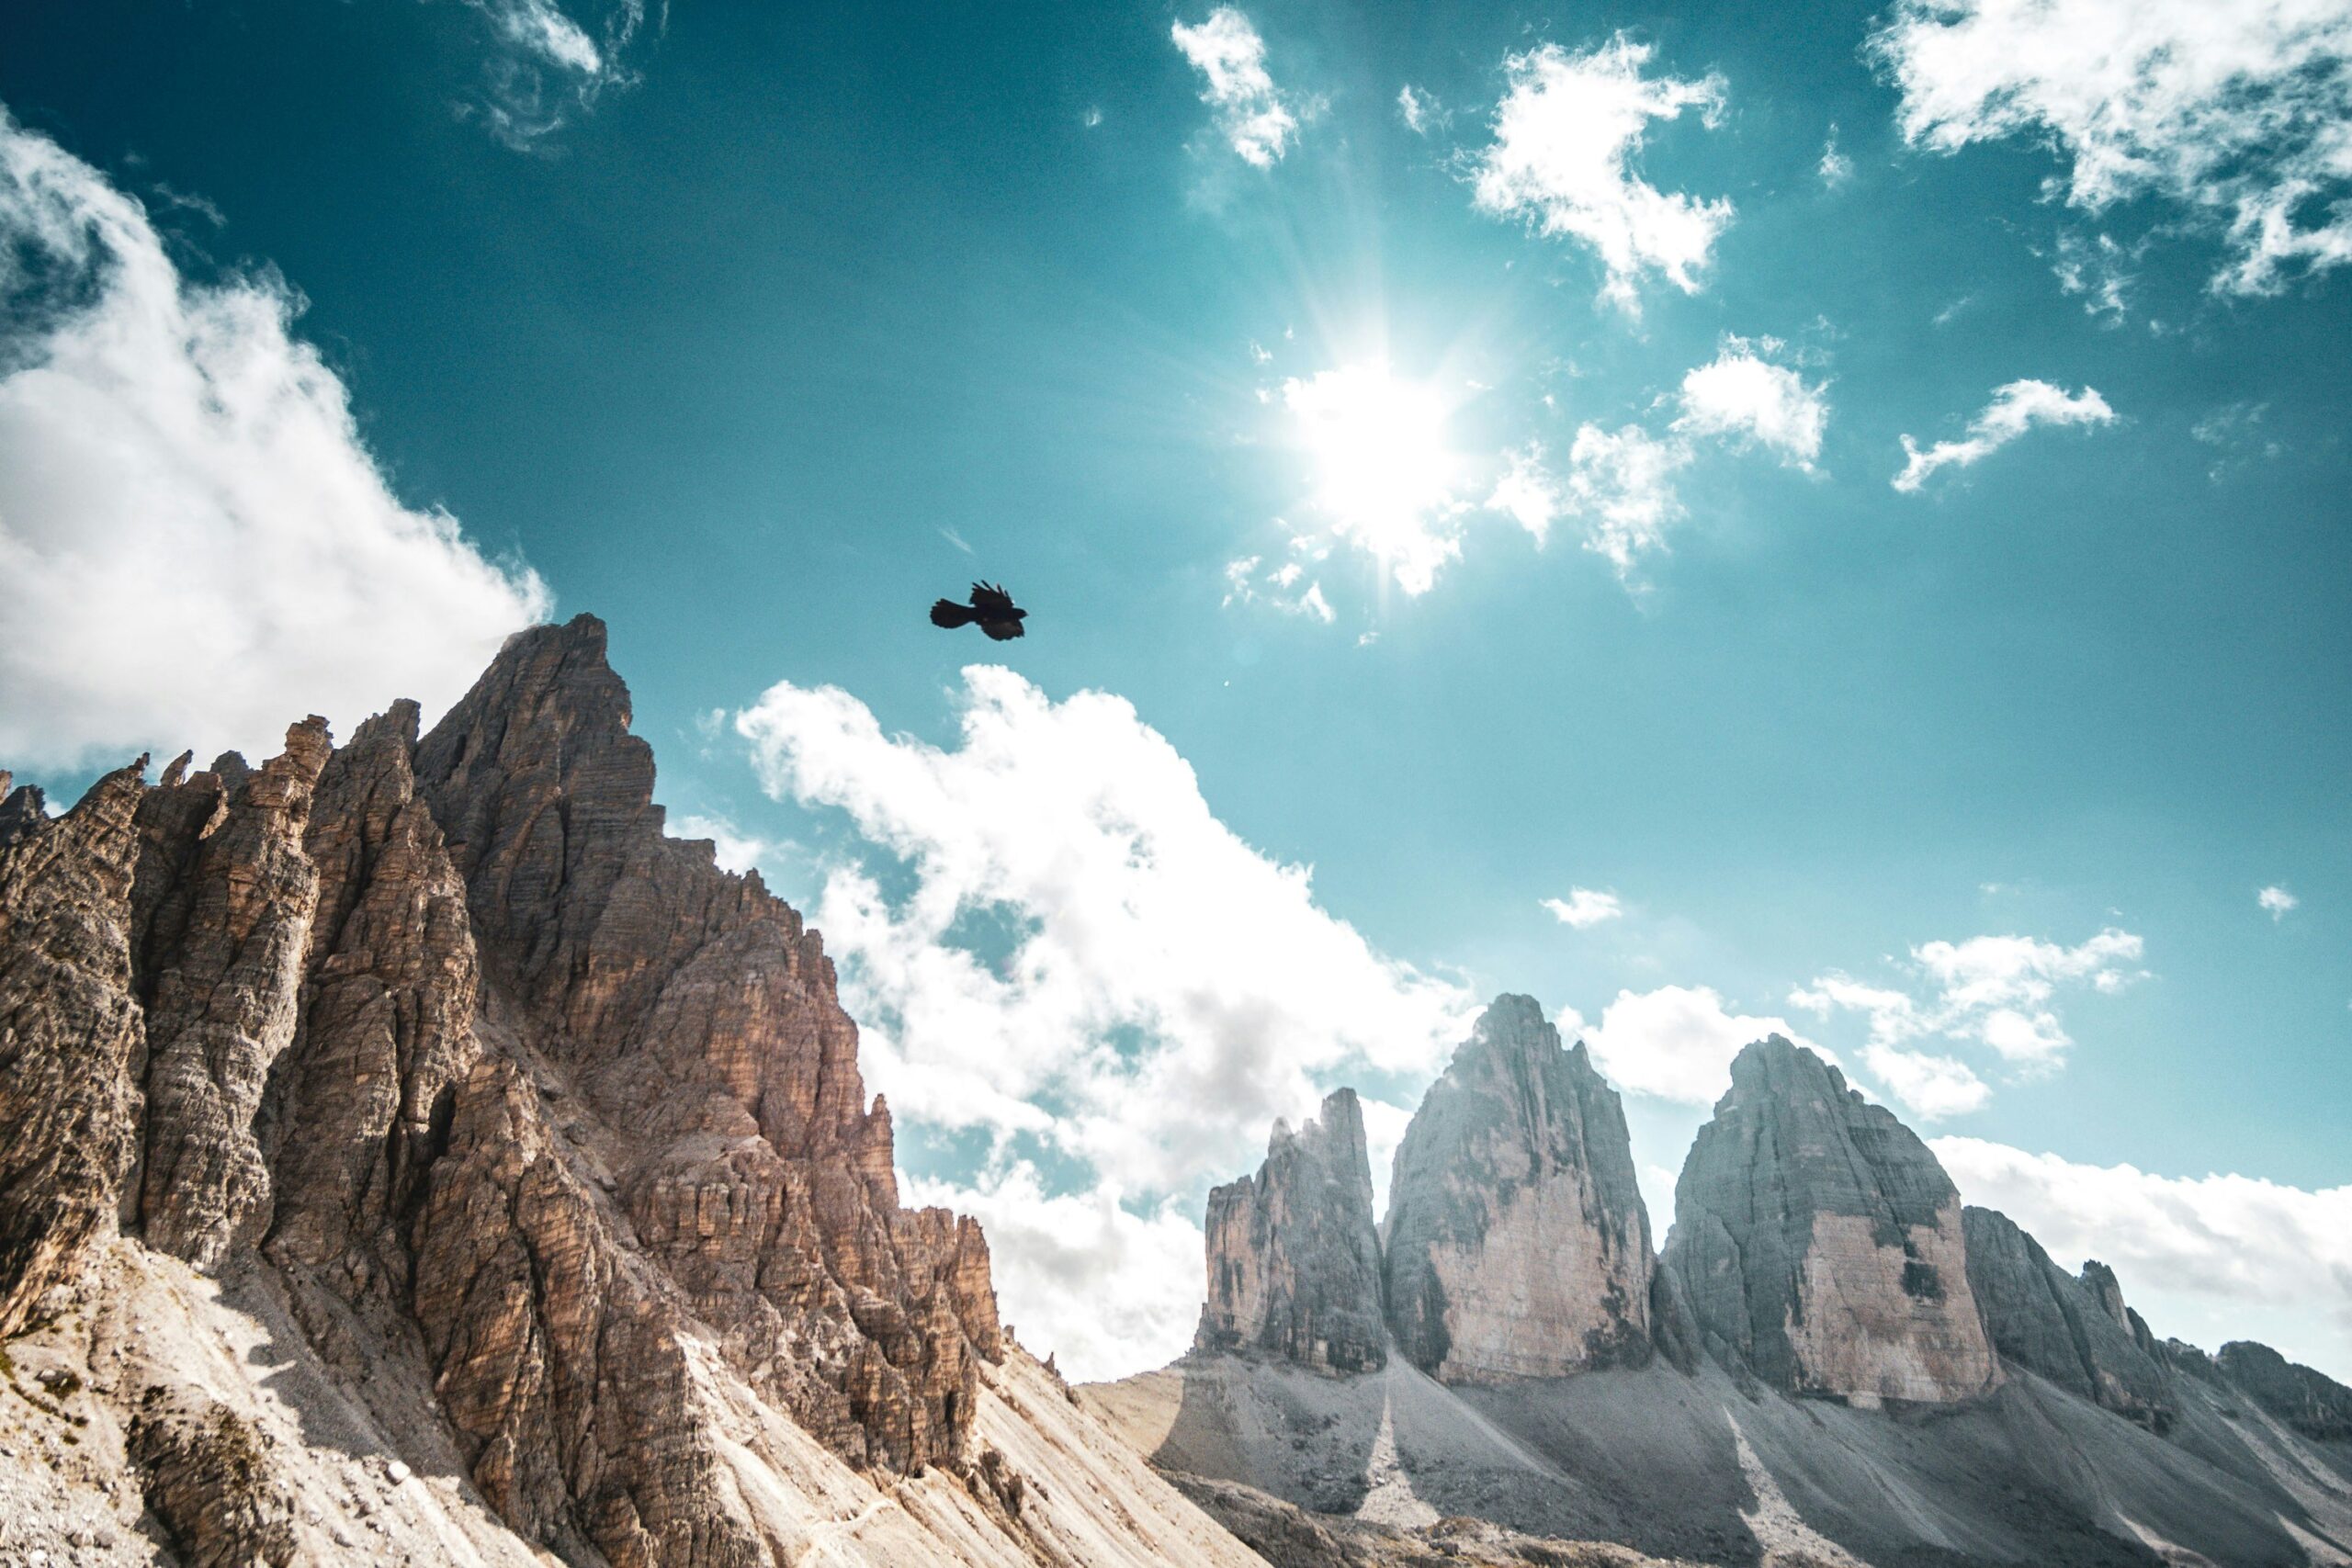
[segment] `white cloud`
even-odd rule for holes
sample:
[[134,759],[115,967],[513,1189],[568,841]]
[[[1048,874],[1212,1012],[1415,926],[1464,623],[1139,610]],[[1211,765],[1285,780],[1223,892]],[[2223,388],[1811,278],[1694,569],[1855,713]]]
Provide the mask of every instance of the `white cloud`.
[[1815,172],[1825,186],[1834,190],[1849,182],[1853,177],[1854,166],[1851,160],[1838,149],[1838,127],[1832,123]]
[[1754,441],[1777,452],[1784,461],[1810,470],[1820,451],[1828,412],[1823,387],[1807,385],[1796,371],[1761,356],[1759,347],[1769,353],[1778,346],[1769,339],[1759,345],[1744,338],[1729,337],[1715,360],[1687,372],[1680,388],[1681,412],[1674,428],[1689,435]]
[[515,150],[536,150],[577,113],[588,111],[605,90],[635,85],[637,75],[625,60],[644,22],[644,0],[601,0],[600,36],[594,36],[552,0],[468,0],[469,6],[489,22],[493,51],[486,61],[481,92],[459,112],[480,119],[492,134]]
[[1263,602],[1284,613],[1303,615],[1329,626],[1337,616],[1317,581],[1305,580],[1305,567],[1295,559],[1261,570],[1262,557],[1250,556],[1234,558],[1225,567],[1227,589],[1222,602],[1225,606]]
[[1114,1185],[1079,1192],[1049,1193],[1034,1166],[1019,1163],[984,1174],[973,1184],[901,1178],[902,1200],[912,1206],[944,1206],[979,1220],[988,1241],[1001,1317],[1035,1356],[1055,1355],[1058,1371],[1073,1382],[1113,1378],[1167,1364],[1190,1347],[1205,1291],[1204,1238],[1200,1224],[1172,1199],[1135,1213]]
[[403,694],[420,699],[432,717],[465,690],[507,634],[547,615],[552,601],[535,573],[486,559],[447,513],[404,506],[360,439],[345,386],[311,346],[290,335],[300,299],[271,274],[207,285],[182,278],[142,207],[45,137],[20,129],[0,110],[0,287],[13,305],[0,344],[0,757],[61,767],[195,745],[201,757],[227,745],[271,754],[290,718],[322,711],[344,730]]
[[1450,126],[1453,116],[1439,100],[1408,84],[1400,88],[1397,100],[1400,116],[1408,130],[1417,135],[1426,135],[1433,129],[1441,130]]
[[1512,518],[1530,533],[1540,547],[1547,538],[1552,523],[1569,513],[1572,504],[1555,478],[1544,466],[1544,449],[1541,442],[1531,442],[1524,447],[1506,454],[1506,471],[1484,503],[1487,509]]
[[1990,1100],[1991,1089],[1966,1063],[1949,1055],[1935,1055],[1873,1043],[1864,1047],[1863,1059],[1870,1071],[1912,1112],[1923,1120],[1935,1121],[1979,1110]]
[[1199,25],[1174,24],[1171,40],[1205,79],[1201,99],[1212,107],[1216,129],[1237,154],[1254,166],[1267,169],[1282,158],[1298,130],[1298,119],[1276,87],[1265,65],[1265,44],[1249,17],[1235,6],[1218,6]]
[[1472,1012],[1464,991],[1386,957],[1314,902],[1308,869],[1267,859],[1212,815],[1189,764],[1120,697],[1086,691],[1058,703],[1001,667],[967,668],[959,748],[948,750],[884,732],[864,705],[837,689],[776,684],[737,720],[770,795],[843,809],[867,843],[905,863],[904,891],[887,897],[876,876],[854,864],[832,870],[814,915],[840,967],[845,1004],[863,1025],[869,1074],[903,1122],[980,1128],[1089,1167],[1126,1193],[1157,1196],[1244,1168],[1274,1116],[1306,1114],[1346,1070],[1428,1071],[1444,1059]]
[[2256,894],[2259,908],[2271,915],[2275,922],[2283,919],[2285,915],[2299,907],[2300,901],[2298,897],[2281,886],[2273,885],[2261,887]]
[[1620,899],[1612,893],[1577,886],[1571,888],[1568,899],[1548,897],[1541,900],[1542,907],[1550,911],[1561,922],[1577,930],[1584,930],[1623,916]]
[[1715,241],[1734,216],[1731,202],[1661,192],[1633,171],[1651,119],[1673,119],[1695,107],[1712,125],[1723,107],[1724,85],[1717,75],[1692,82],[1642,74],[1653,51],[1621,33],[1608,42],[1575,54],[1550,43],[1504,61],[1509,87],[1495,114],[1492,143],[1475,162],[1474,202],[1479,211],[1524,220],[1543,234],[1572,238],[1593,247],[1605,271],[1602,297],[1631,314],[1638,311],[1637,284],[1654,270],[1684,292],[1695,292]]
[[1545,445],[1536,441],[1504,454],[1505,472],[1484,502],[1486,509],[1512,518],[1543,544],[1555,522],[1572,515],[1584,521],[1584,547],[1610,560],[1629,580],[1644,557],[1666,548],[1668,529],[1683,515],[1675,477],[1697,457],[1701,439],[1761,446],[1777,452],[1783,461],[1809,471],[1819,452],[1828,413],[1824,389],[1763,356],[1781,348],[1776,341],[1727,336],[1716,358],[1686,373],[1679,393],[1680,412],[1664,435],[1630,423],[1612,432],[1589,421],[1579,427],[1561,472],[1548,465]]
[[2086,238],[2080,233],[2068,230],[2058,236],[2053,271],[2064,293],[2084,295],[2086,312],[2111,326],[2120,324],[2128,311],[2127,291],[2137,279],[2128,269],[2139,254],[2139,247],[2127,248],[2104,232]]
[[716,864],[724,870],[741,874],[758,869],[759,859],[778,846],[742,831],[729,818],[714,814],[690,814],[677,818],[669,824],[669,836],[682,840],[708,840],[714,844]]
[[2322,272],[2352,257],[2352,15],[2342,0],[2277,0],[2222,5],[2210,0],[1900,0],[1871,47],[1901,90],[1900,122],[1906,141],[1945,152],[2014,135],[2046,140],[2072,160],[2064,188],[2070,204],[2094,213],[2142,193],[2158,193],[2206,215],[2223,234],[2231,259],[2213,281],[2217,289],[2245,293],[2274,292],[2294,265]]
[[2028,1230],[2066,1268],[2094,1257],[2116,1269],[2126,1294],[2159,1335],[2188,1337],[2211,1348],[2226,1339],[2258,1336],[2288,1355],[2342,1378],[2352,1378],[2352,1185],[2312,1191],[2234,1174],[2177,1179],[2151,1174],[2128,1165],[2100,1168],[1966,1137],[1943,1137],[1930,1145],[1969,1203],[2000,1210]]
[[1810,1047],[1834,1062],[1833,1055],[1804,1038],[1781,1017],[1737,1015],[1727,1011],[1720,995],[1710,987],[1668,986],[1644,994],[1623,989],[1604,1010],[1600,1022],[1581,1032],[1600,1069],[1616,1085],[1626,1091],[1696,1106],[1712,1105],[1730,1086],[1730,1064],[1745,1045],[1776,1033]]
[[1990,1098],[1990,1088],[1959,1059],[1902,1049],[1909,1043],[1934,1036],[1988,1048],[2014,1069],[2028,1073],[2052,1070],[2072,1043],[2053,1005],[2061,987],[2084,987],[2110,995],[2142,977],[2143,938],[2109,927],[2075,947],[2014,935],[1975,937],[1958,943],[1937,940],[1912,948],[1906,968],[1915,986],[1908,990],[1871,985],[1834,970],[1791,992],[1791,1004],[1824,1016],[1839,1010],[1866,1014],[1870,1037],[1863,1062],[1894,1096],[1918,1115],[1931,1119],[1978,1109]]
[[2037,424],[2107,424],[2115,419],[2114,412],[2094,388],[2073,395],[2049,383],[2035,379],[2020,379],[1997,388],[1990,404],[1972,421],[1965,439],[1940,442],[1923,452],[1908,433],[1900,437],[1907,463],[1892,482],[1898,492],[1917,492],[1934,471],[1946,466],[1970,466],[2013,441]]
[[1641,557],[1665,547],[1666,528],[1682,514],[1673,475],[1691,458],[1689,445],[1678,439],[1656,437],[1638,425],[1627,424],[1612,434],[1589,422],[1580,427],[1570,451],[1566,491],[1587,524],[1585,547],[1609,559],[1623,576],[1629,575]]

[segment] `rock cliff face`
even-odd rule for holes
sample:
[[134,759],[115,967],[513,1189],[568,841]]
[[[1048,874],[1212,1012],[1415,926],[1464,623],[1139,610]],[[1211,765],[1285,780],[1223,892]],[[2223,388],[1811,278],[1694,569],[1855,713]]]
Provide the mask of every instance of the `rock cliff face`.
[[2304,1437],[2339,1442],[2352,1439],[2352,1390],[2310,1367],[2289,1362],[2272,1348],[2249,1340],[2224,1344],[2215,1359],[2222,1374],[2249,1393],[2267,1410]]
[[2133,1321],[2111,1270],[2096,1262],[2087,1263],[2081,1277],[2070,1276],[2051,1260],[2039,1243],[1997,1212],[1970,1206],[1962,1211],[1968,1280],[1991,1342],[2000,1355],[2091,1401],[2161,1433],[2170,1427],[2177,1414],[2163,1368],[2134,1337]]
[[1778,1036],[1746,1047],[1732,1066],[1733,1085],[1695,1142],[1677,1185],[1677,1224],[1662,1263],[1675,1272],[1708,1348],[1789,1393],[1945,1403],[1984,1393],[1999,1376],[1971,1287],[1961,1202],[1952,1183],[1928,1148],[1886,1109],[1869,1104],[1814,1053]]
[[1598,1366],[1641,1363],[1650,1354],[1651,1240],[1620,1100],[1595,1070],[1582,1043],[1568,1051],[1531,998],[1504,995],[1490,1006],[1418,1110],[1396,1153],[1386,1232],[1386,1309],[1399,1347],[1413,1363],[1446,1382],[1561,1376]]
[[[851,1561],[1223,1561],[1228,1542],[1171,1494],[1128,1497],[1123,1515],[1085,1521],[1027,1487],[1004,1455],[1043,1429],[1002,1421],[1004,1356],[983,1236],[970,1220],[899,1206],[888,1107],[865,1100],[851,1024],[816,934],[758,881],[718,871],[708,844],[665,838],[650,750],[630,734],[628,691],[605,663],[603,625],[586,617],[520,635],[429,736],[408,703],[366,724],[338,750],[314,718],[258,770],[232,754],[194,773],[184,756],[148,786],[141,764],[107,776],[61,819],[18,789],[0,822],[0,1334],[105,1307],[104,1290],[153,1249],[283,1305],[300,1325],[306,1377],[356,1380],[334,1423],[370,1418],[458,1462],[480,1500],[524,1541],[573,1562],[729,1568],[796,1560],[830,1533]],[[277,1499],[268,1441],[243,1445],[239,1496],[208,1493],[203,1452],[243,1416],[160,1358],[129,1360],[119,1461],[139,1478],[156,1526],[199,1559],[284,1561],[325,1550]],[[888,1488],[941,1470],[959,1478],[876,1523],[822,1525],[857,1471]],[[848,1544],[869,1529],[899,1540],[876,1559]],[[1136,1546],[1155,1518],[1192,1545]],[[1001,1428],[984,1455],[974,1432],[988,1409]]]
[[1344,1372],[1376,1369],[1386,1363],[1385,1334],[1381,1309],[1380,1256],[1362,1111],[1355,1091],[1343,1088],[1325,1099],[1319,1115],[1295,1131],[1278,1121],[1260,1172],[1211,1191],[1206,1211],[1207,1295],[1196,1342],[1204,1348],[1251,1348],[1271,1350],[1300,1364]]

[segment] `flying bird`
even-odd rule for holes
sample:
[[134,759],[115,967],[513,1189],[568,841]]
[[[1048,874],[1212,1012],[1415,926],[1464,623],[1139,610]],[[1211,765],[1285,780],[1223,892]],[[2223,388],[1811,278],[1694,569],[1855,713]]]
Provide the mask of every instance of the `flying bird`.
[[936,601],[929,615],[933,625],[947,629],[977,623],[991,640],[1007,640],[1023,637],[1026,612],[1015,606],[1011,595],[1001,586],[978,581],[971,586],[968,606],[943,598]]

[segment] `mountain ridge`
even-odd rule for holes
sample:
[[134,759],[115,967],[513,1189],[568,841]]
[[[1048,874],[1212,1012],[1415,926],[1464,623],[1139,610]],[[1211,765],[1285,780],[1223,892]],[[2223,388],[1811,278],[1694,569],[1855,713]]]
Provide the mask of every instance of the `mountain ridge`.
[[[1533,1167],[1474,1152],[1496,1145],[1523,1152],[1544,1120],[1501,1113],[1501,1103],[1532,1104],[1528,1069],[1589,1072],[1524,998],[1502,996],[1478,1022],[1455,1064],[1515,1063],[1485,1114],[1465,1114],[1455,1067],[1432,1086],[1400,1144],[1382,1237],[1394,1352],[1385,1367],[1351,1375],[1261,1347],[1201,1345],[1167,1369],[1080,1390],[1093,1409],[1274,1562],[1325,1562],[1290,1545],[1296,1530],[1251,1498],[1260,1492],[1360,1532],[1464,1516],[1506,1529],[1709,1562],[1962,1565],[2027,1562],[2065,1568],[2197,1562],[2257,1565],[2352,1562],[2352,1391],[2247,1341],[2212,1356],[2153,1336],[2104,1264],[2068,1274],[2006,1215],[1964,1204],[1930,1149],[1815,1054],[1777,1036],[1747,1046],[1680,1175],[1677,1224],[1656,1264],[1640,1352],[1587,1360],[1573,1356],[1589,1315],[1625,1296],[1573,1246],[1550,1250],[1547,1277],[1519,1292],[1508,1354],[1558,1369],[1546,1376],[1500,1374],[1411,1353],[1427,1316],[1395,1298],[1396,1244],[1425,1245],[1398,1218],[1432,1197],[1414,1188],[1440,1177],[1450,1213],[1487,1216],[1515,1201]],[[1441,1296],[1446,1335],[1485,1310]],[[1430,1163],[1406,1154],[1442,1142],[1473,1153]],[[1356,1557],[1329,1561],[1386,1562],[1375,1540]]]

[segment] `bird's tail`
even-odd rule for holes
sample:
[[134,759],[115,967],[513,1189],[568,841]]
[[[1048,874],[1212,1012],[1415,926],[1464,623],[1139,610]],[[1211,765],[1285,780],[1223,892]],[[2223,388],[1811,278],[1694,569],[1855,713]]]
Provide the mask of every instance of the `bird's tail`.
[[935,602],[930,612],[930,617],[933,625],[941,627],[953,628],[970,624],[978,618],[977,611],[943,597]]

